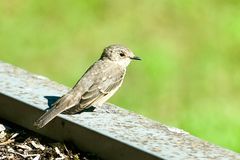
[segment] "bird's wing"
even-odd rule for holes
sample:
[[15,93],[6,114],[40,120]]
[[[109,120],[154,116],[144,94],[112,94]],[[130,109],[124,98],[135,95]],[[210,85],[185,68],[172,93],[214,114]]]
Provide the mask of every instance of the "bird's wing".
[[87,106],[91,104],[96,100],[101,97],[106,95],[111,91],[115,89],[115,88],[119,86],[123,79],[122,75],[117,78],[110,78],[99,83],[95,84],[89,88],[89,90],[83,94],[80,101],[80,105],[83,106]]
[[99,72],[99,73],[100,74],[95,76],[98,77],[90,87],[83,93],[79,102],[79,104],[65,111],[65,113],[72,114],[73,114],[82,110],[89,106],[119,86],[122,82],[124,77],[125,71],[121,69],[111,67],[113,68],[107,69],[103,72]]

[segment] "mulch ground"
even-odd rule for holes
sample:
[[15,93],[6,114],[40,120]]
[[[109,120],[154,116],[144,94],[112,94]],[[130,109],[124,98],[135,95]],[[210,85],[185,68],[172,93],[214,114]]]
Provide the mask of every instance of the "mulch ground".
[[27,159],[28,160],[48,160],[55,159],[60,160],[64,159],[87,160],[101,160],[97,155],[80,151],[74,146],[70,144],[61,143],[39,135],[31,131],[27,130],[5,121],[0,120],[0,160],[4,159],[9,160]]

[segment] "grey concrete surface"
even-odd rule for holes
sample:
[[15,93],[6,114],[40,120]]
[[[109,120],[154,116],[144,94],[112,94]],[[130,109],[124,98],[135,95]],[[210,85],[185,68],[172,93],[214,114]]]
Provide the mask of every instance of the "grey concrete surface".
[[39,129],[34,128],[33,123],[49,106],[50,102],[68,91],[67,87],[52,81],[45,77],[30,73],[22,69],[0,61],[0,117],[7,120],[51,138],[62,141],[71,141],[82,150],[93,152],[97,154],[104,159],[111,160],[115,159],[118,160],[153,160],[157,159],[178,160],[206,159],[223,160],[229,159],[234,160],[240,159],[240,154],[234,152],[209,143],[191,135],[182,130],[164,125],[119,107],[112,104],[106,104],[101,107],[97,107],[94,111],[89,111],[74,115],[60,115],[43,128]]

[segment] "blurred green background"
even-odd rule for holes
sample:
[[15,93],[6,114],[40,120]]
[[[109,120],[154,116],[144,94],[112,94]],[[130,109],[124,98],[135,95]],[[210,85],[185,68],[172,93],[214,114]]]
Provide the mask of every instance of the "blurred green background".
[[110,44],[119,43],[127,46],[144,60],[140,62],[135,62],[130,65],[124,84],[118,93],[109,102],[167,124],[181,128],[203,139],[230,149],[240,152],[240,62],[240,1],[236,0],[170,0],[141,0],[135,1],[123,0],[119,1],[105,0],[90,0],[86,1],[80,0],[43,0],[39,1],[31,0],[22,1],[18,0],[2,0],[0,4],[0,59],[38,74],[45,75],[51,79],[72,87],[84,72],[100,55],[104,47]]

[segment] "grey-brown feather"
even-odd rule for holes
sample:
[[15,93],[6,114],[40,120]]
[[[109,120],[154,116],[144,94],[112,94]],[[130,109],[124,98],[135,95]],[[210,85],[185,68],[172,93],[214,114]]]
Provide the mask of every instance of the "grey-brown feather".
[[73,92],[77,92],[81,90],[81,86],[86,86],[86,83],[88,83],[88,88],[85,88],[83,92],[82,93],[79,103],[71,108],[68,109],[63,113],[74,114],[86,108],[91,106],[92,104],[96,102],[101,98],[108,94],[111,90],[108,89],[110,88],[114,89],[114,88],[119,86],[123,80],[125,73],[125,69],[116,64],[113,63],[109,61],[103,61],[99,60],[101,61],[96,62],[92,68],[90,69],[73,89]]
[[60,113],[64,111],[64,113],[70,114],[74,114],[81,111],[86,108],[90,107],[93,104],[97,103],[98,100],[105,96],[113,90],[121,85],[125,74],[126,68],[124,68],[115,63],[108,60],[100,60],[98,61],[90,67],[72,89],[66,94],[60,98],[57,102],[53,104],[52,108],[38,119],[34,124],[36,127],[40,128],[46,125],[50,121],[54,118]]

